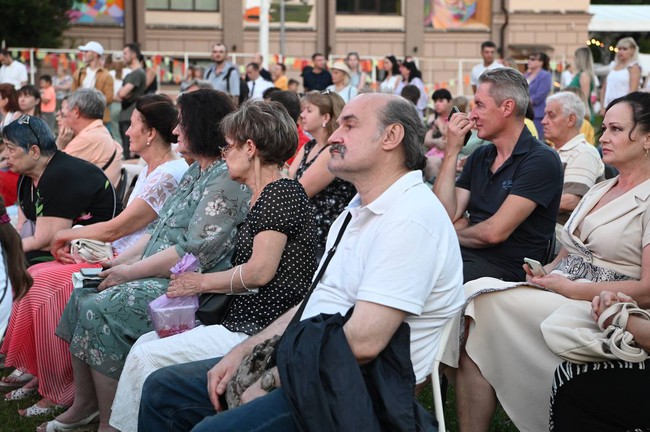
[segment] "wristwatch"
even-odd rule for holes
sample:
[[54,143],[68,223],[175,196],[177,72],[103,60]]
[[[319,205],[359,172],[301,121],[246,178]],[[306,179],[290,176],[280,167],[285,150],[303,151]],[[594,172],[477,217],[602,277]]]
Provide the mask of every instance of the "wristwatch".
[[273,370],[268,370],[262,375],[261,380],[261,386],[262,390],[268,392],[274,389],[275,387],[275,377],[272,371]]

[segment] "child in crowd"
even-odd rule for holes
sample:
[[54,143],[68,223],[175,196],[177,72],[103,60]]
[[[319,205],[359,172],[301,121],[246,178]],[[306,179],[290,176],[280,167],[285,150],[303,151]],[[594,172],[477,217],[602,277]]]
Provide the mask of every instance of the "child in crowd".
[[299,83],[297,80],[293,79],[289,79],[288,84],[288,90],[292,91],[298,94],[299,94]]
[[52,77],[49,75],[42,75],[39,80],[39,85],[41,93],[41,104],[40,102],[41,117],[49,127],[53,133],[55,132],[56,120],[55,116],[56,106],[56,92],[52,83]]
[[40,117],[41,112],[40,107],[41,99],[41,95],[40,91],[36,86],[29,84],[22,86],[18,91],[18,101],[20,109],[23,114],[27,114],[32,116],[36,116]]

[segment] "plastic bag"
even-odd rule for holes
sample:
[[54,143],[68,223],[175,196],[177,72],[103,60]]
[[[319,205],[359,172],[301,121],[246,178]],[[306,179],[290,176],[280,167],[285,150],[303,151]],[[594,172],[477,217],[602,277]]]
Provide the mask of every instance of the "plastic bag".
[[[148,310],[156,332],[160,338],[162,338],[187,331],[195,327],[196,323],[195,313],[198,308],[198,295],[191,296],[171,298],[164,294],[149,303]],[[187,272],[194,272],[199,270],[200,264],[199,260],[193,255],[188,253],[179,260],[170,270],[172,274],[181,274]]]
[[148,310],[156,332],[160,338],[162,338],[187,331],[195,327],[196,324],[195,313],[198,307],[198,296],[193,296],[170,298],[163,294],[149,303]]

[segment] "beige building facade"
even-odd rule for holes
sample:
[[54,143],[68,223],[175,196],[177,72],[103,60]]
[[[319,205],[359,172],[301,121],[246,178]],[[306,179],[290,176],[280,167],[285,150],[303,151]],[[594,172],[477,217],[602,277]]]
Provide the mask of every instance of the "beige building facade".
[[[376,7],[368,6],[374,2],[354,0],[285,0],[284,56],[292,60],[288,75],[297,78],[300,72],[300,59],[304,62],[316,51],[336,58],[355,50],[363,57],[376,60],[391,54],[399,58],[411,56],[417,59],[428,87],[448,86],[456,95],[470,92],[468,78],[470,69],[480,58],[480,43],[488,39],[495,42],[506,58],[525,59],[532,51],[545,51],[557,64],[571,60],[575,49],[584,45],[588,36],[589,0],[415,0],[375,1]],[[97,40],[110,50],[119,50],[127,42],[137,41],[149,53],[190,53],[191,58],[207,57],[213,43],[222,40],[231,52],[244,54],[236,60],[243,66],[247,55],[259,51],[259,26],[255,19],[257,0],[188,0],[184,1],[164,0],[146,1],[124,0],[123,25],[89,24],[75,24],[66,32],[66,45],[73,47],[88,40]],[[279,54],[281,49],[278,15],[279,1],[273,0],[269,40],[269,52]]]

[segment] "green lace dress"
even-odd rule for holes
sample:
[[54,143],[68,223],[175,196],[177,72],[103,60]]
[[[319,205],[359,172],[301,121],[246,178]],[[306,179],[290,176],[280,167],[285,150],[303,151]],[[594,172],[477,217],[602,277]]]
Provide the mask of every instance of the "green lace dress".
[[[250,194],[248,188],[230,179],[225,162],[217,161],[202,172],[197,162],[191,166],[183,178],[176,193],[168,199],[160,213],[160,220],[149,229],[150,239],[143,254],[143,259],[169,248],[174,247],[180,258],[190,252],[200,259],[202,273],[226,270],[230,266],[238,226],[244,219],[249,206]],[[147,312],[147,303],[166,292],[169,282],[168,278],[145,278],[117,285],[98,293],[94,288],[80,288],[74,289],[55,334],[69,342],[72,355],[87,363],[94,369],[111,378],[118,379],[128,352],[139,336],[154,329]]]

